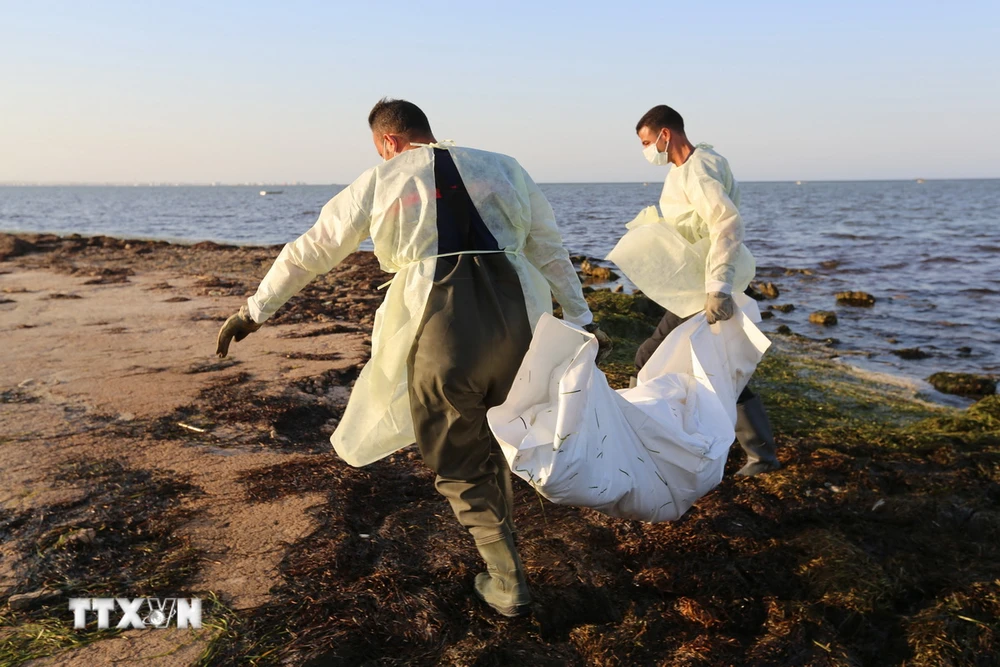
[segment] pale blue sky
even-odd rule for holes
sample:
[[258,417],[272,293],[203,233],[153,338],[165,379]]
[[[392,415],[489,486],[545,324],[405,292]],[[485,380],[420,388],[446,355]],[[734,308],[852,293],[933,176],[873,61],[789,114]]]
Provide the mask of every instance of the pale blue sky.
[[1000,2],[701,2],[499,3],[445,2],[30,2],[0,1],[0,181],[83,182],[279,182],[346,183],[378,160],[365,121],[372,104],[383,95],[407,98],[425,108],[438,138],[514,155],[541,182],[657,181],[666,173],[644,162],[633,125],[653,104],[668,103],[684,114],[692,141],[707,141],[728,158],[740,180],[783,180],[1000,177]]

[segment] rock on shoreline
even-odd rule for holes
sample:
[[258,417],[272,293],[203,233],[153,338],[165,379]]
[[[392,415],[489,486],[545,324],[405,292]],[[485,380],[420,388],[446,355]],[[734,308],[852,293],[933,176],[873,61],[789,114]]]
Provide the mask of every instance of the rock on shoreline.
[[857,291],[846,291],[835,294],[838,305],[845,305],[859,307],[873,307],[876,302],[875,297],[865,292]]
[[21,256],[35,250],[34,245],[28,241],[11,234],[0,234],[0,262],[9,258]]
[[810,323],[826,326],[836,325],[838,321],[836,313],[829,311],[817,311],[810,314],[809,319]]
[[934,388],[943,393],[976,398],[996,394],[997,383],[995,379],[985,376],[966,373],[939,372],[931,375],[927,379]]
[[600,266],[593,263],[588,259],[584,259],[581,263],[580,268],[581,272],[586,276],[602,282],[609,282],[619,279],[618,275],[608,267]]

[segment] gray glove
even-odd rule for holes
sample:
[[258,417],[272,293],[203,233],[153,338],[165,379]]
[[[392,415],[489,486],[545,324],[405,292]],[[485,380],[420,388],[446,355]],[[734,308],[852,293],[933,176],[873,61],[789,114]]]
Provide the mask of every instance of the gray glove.
[[596,323],[591,323],[583,327],[585,330],[594,335],[598,342],[599,348],[595,363],[601,363],[610,355],[613,350],[613,344],[609,336],[604,332],[599,327]]
[[720,292],[712,292],[707,294],[705,306],[705,311],[708,323],[713,324],[719,321],[724,321],[732,318],[736,310],[736,305],[731,295]]
[[231,340],[239,342],[251,333],[256,331],[261,328],[262,324],[255,323],[251,318],[246,305],[240,308],[238,313],[229,317],[220,329],[217,340],[217,354],[221,359],[227,356]]

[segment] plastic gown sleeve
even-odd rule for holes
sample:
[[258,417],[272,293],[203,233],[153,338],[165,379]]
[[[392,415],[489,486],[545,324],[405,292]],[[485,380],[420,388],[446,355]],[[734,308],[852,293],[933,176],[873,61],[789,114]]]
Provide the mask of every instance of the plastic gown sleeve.
[[529,262],[537,268],[547,281],[556,300],[562,306],[564,319],[579,326],[587,325],[593,321],[593,317],[582,291],[581,284],[564,245],[551,206],[541,191],[525,171],[524,177],[529,192],[531,215],[531,228],[526,238],[524,252]]
[[706,224],[709,232],[710,244],[706,269],[706,293],[717,292],[731,293],[736,270],[736,262],[744,237],[744,224],[737,208],[728,195],[718,175],[711,172],[702,167],[694,174],[688,195],[696,212]]
[[363,176],[332,198],[323,208],[317,221],[311,229],[292,242],[285,245],[252,297],[247,300],[251,318],[257,323],[265,322],[287,301],[317,276],[329,271],[355,251],[369,234],[369,228],[373,186],[372,172],[366,172]]

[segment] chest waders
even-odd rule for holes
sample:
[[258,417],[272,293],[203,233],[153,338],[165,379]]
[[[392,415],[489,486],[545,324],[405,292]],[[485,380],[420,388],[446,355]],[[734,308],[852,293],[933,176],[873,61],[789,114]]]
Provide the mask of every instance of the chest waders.
[[438,253],[433,284],[407,364],[411,411],[418,446],[424,462],[436,472],[435,488],[447,499],[460,523],[468,529],[488,567],[476,580],[476,594],[505,616],[523,614],[530,599],[522,564],[514,546],[513,504],[510,470],[488,426],[485,412],[505,400],[532,337],[519,276],[476,210],[449,152],[435,147],[435,183],[437,190]]

